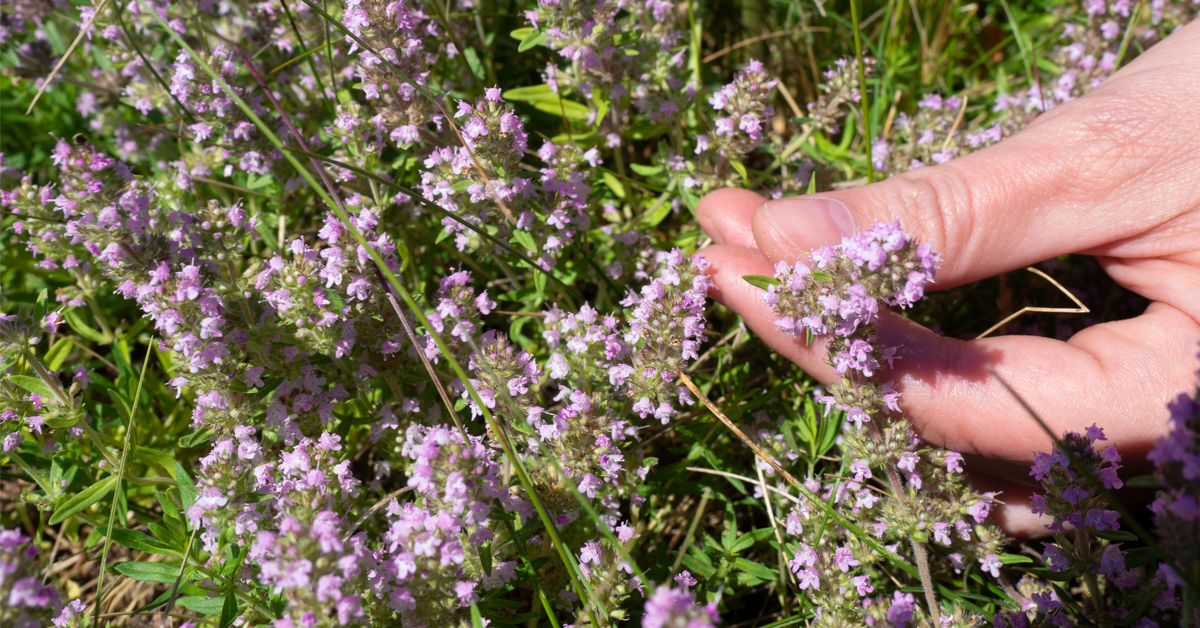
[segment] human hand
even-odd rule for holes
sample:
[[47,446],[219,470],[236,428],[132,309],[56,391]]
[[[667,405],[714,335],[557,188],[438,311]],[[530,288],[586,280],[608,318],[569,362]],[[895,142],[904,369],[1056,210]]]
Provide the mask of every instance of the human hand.
[[[810,346],[774,326],[774,314],[742,275],[773,275],[773,262],[795,258],[875,221],[897,221],[944,256],[936,288],[945,289],[1017,269],[1066,253],[1094,255],[1113,280],[1154,302],[1140,317],[1090,326],[1065,342],[1042,337],[1010,336],[967,341],[943,337],[895,313],[882,311],[878,327],[883,344],[900,347],[900,359],[884,379],[895,378],[901,407],[924,439],[966,454],[972,471],[1026,482],[1034,451],[1050,451],[1050,439],[993,374],[1008,382],[1057,435],[1098,423],[1128,462],[1142,459],[1166,428],[1166,402],[1195,384],[1197,344],[1200,340],[1200,111],[1200,21],[1179,30],[1119,71],[1088,95],[1050,110],[1024,130],[991,147],[938,166],[917,169],[859,188],[768,202],[751,191],[728,189],[707,194],[696,210],[700,225],[717,244],[704,249],[717,290],[712,296],[739,313],[761,339],[825,384],[838,380],[821,343]],[[974,476],[980,489],[1005,491],[997,519],[1012,535],[1044,534],[1043,523],[1028,511],[1028,486]]]

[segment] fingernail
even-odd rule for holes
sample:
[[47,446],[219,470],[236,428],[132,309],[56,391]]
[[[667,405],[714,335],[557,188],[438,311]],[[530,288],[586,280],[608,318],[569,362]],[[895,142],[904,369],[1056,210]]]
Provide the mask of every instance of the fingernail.
[[[852,216],[844,204],[834,199],[801,196],[768,201],[761,207],[766,215],[783,230],[791,234],[822,238],[832,245],[841,240],[837,236],[854,233],[855,224]],[[818,246],[824,243],[814,243]]]
[[715,244],[724,244],[725,241],[716,225],[715,221],[705,216],[697,217],[698,224],[706,233]]

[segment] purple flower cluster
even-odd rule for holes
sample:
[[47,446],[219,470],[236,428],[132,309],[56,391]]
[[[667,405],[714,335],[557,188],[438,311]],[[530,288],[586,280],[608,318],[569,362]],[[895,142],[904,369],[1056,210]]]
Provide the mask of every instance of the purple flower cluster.
[[917,112],[912,116],[902,112],[897,116],[889,134],[879,137],[872,146],[872,160],[877,171],[897,173],[930,165],[944,163],[964,152],[972,152],[1000,141],[1005,133],[1005,127],[1000,122],[983,129],[966,130],[964,119],[966,100],[955,96],[945,98],[934,92],[917,103]]
[[1163,550],[1177,558],[1177,564],[1182,566],[1198,564],[1197,552],[1200,545],[1200,445],[1200,388],[1192,396],[1182,393],[1170,404],[1170,431],[1160,439],[1148,456],[1155,466],[1162,490],[1151,506]]
[[716,626],[719,619],[714,603],[702,608],[696,605],[694,593],[685,589],[663,586],[659,586],[646,601],[641,625],[647,628],[703,628]]
[[[635,593],[646,595],[640,577],[633,575],[633,570],[630,564],[622,555],[632,549],[632,540],[638,536],[629,525],[622,523],[615,526],[618,548],[606,539],[593,540],[584,543],[578,557],[581,575],[588,583],[594,597],[603,601],[606,606],[613,608],[609,615],[616,620],[628,620],[628,613],[619,607]],[[572,595],[560,595],[561,599],[568,601],[572,600]]]
[[[841,121],[852,112],[856,104],[861,102],[862,96],[859,81],[859,65],[857,60],[852,58],[839,58],[823,72],[825,81],[821,83],[817,100],[807,104],[808,116],[812,122],[813,128],[832,135],[841,132]],[[864,57],[864,71],[867,78],[873,77],[876,63],[872,57]]]
[[528,510],[502,485],[499,467],[493,455],[477,436],[465,441],[460,433],[447,426],[428,427],[415,425],[408,429],[402,451],[409,464],[409,486],[415,488],[418,499],[409,503],[391,502],[387,512],[389,527],[374,558],[378,565],[367,581],[375,599],[399,613],[403,626],[456,625],[469,615],[468,607],[480,594],[513,578],[515,563],[502,561],[492,566],[491,573],[480,577],[470,564],[479,565],[479,550],[495,537],[489,525],[493,508]]
[[[1117,489],[1124,486],[1117,473],[1121,458],[1113,445],[1098,450],[1097,443],[1107,440],[1102,430],[1094,425],[1081,434],[1068,432],[1051,451],[1035,453],[1031,474],[1047,492],[1032,496],[1033,513],[1051,516],[1053,521],[1045,526],[1054,532],[1054,542],[1044,544],[1043,559],[1051,571],[1064,572],[1083,577],[1086,584],[1083,606],[1091,612],[1118,620],[1151,617],[1160,621],[1173,615],[1179,604],[1174,591],[1180,580],[1169,566],[1160,563],[1156,573],[1147,567],[1127,566],[1126,562],[1130,557],[1118,543],[1107,541],[1120,527],[1118,513],[1108,508],[1107,498],[1096,490],[1095,483],[1099,482],[1105,489]],[[1064,612],[1061,606],[1043,609],[1052,625],[1062,625]]]
[[825,246],[813,251],[808,261],[781,262],[776,265],[775,281],[761,297],[779,317],[774,323],[779,329],[801,335],[833,335],[829,350],[831,363],[846,381],[830,388],[831,395],[819,398],[828,407],[847,411],[849,420],[860,426],[870,420],[870,415],[889,409],[898,411],[898,395],[889,384],[876,385],[870,381],[886,363],[889,368],[896,358],[897,347],[881,347],[873,331],[881,304],[906,308],[923,298],[925,287],[934,281],[940,257],[926,244],[919,244],[903,231],[898,223],[877,223],[867,230],[848,236],[836,247]]
[[50,621],[57,628],[73,628],[79,624],[75,618],[83,611],[84,603],[79,599],[64,605],[56,588],[44,584],[37,559],[39,552],[37,545],[18,528],[8,529],[0,526],[0,599],[4,601],[0,611],[0,621],[9,626],[24,627],[44,626]]
[[[1056,445],[1050,453],[1036,452],[1030,474],[1047,489],[1045,493],[1033,495],[1034,514],[1046,513],[1054,517],[1054,521],[1046,527],[1055,532],[1064,531],[1063,524],[1068,523],[1075,527],[1084,527],[1101,531],[1119,529],[1117,512],[1106,509],[1104,497],[1094,490],[1080,470],[1080,465],[1094,473],[1108,490],[1120,488],[1124,484],[1117,474],[1121,457],[1112,445],[1097,453],[1093,449],[1093,443],[1106,440],[1103,430],[1094,425],[1083,434],[1069,433],[1064,436],[1061,445]],[[1074,464],[1070,461],[1071,456],[1077,460]]]
[[731,83],[727,84],[707,99],[716,114],[707,135],[697,137],[696,153],[701,154],[711,149],[725,159],[740,159],[762,141],[765,129],[774,113],[773,107],[765,105],[778,81],[770,79],[762,63],[752,59],[744,70],[737,73]]
[[[1058,10],[1060,20],[1063,25],[1060,44],[1049,56],[1062,70],[1049,76],[1043,73],[1040,81],[1030,80],[1031,86],[1024,91],[997,96],[994,107],[1002,124],[1016,131],[1028,124],[1036,115],[1088,93],[1113,74],[1120,62],[1128,62],[1134,47],[1147,48],[1200,15],[1200,5],[1192,0],[1156,0],[1143,6],[1131,0],[1081,0],[1063,4]],[[1126,35],[1131,27],[1130,40],[1124,59],[1118,58]]]
[[[184,108],[191,121],[186,127],[187,134],[193,139],[194,152],[175,163],[180,186],[185,187],[193,176],[210,177],[216,172],[227,178],[235,169],[260,175],[270,174],[274,165],[282,156],[258,131],[251,121],[219,84],[196,66],[184,50],[175,59],[170,76],[169,92],[174,100],[163,102],[177,102]],[[261,117],[267,114],[259,103],[263,96],[249,97],[242,88],[236,87],[234,53],[222,44],[206,55],[205,62],[217,71],[237,96],[250,102],[255,114]],[[150,111],[152,100],[144,95],[136,101],[144,115]]]
[[349,48],[348,54],[357,60],[352,68],[366,99],[376,113],[367,120],[369,127],[398,146],[406,147],[421,141],[421,131],[432,122],[440,129],[445,120],[429,100],[420,95],[417,86],[425,86],[428,73],[436,59],[436,52],[425,49],[426,41],[440,34],[438,22],[424,13],[418,4],[388,0],[347,0],[343,18],[346,27],[370,46],[370,50],[365,50],[349,37],[345,38]]

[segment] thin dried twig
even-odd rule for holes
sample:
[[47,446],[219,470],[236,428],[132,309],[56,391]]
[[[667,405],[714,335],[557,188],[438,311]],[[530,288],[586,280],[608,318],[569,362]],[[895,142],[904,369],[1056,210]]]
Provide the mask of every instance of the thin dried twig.
[[746,39],[726,47],[703,58],[701,63],[708,63],[717,59],[733,51],[758,42],[795,33],[808,32],[829,32],[829,27],[797,27],[768,33]]
[[1060,313],[1066,313],[1083,314],[1090,313],[1090,309],[1086,307],[1083,303],[1068,290],[1051,277],[1039,269],[1027,266],[1026,270],[1042,277],[1049,281],[1076,304],[1078,308],[1052,308],[1027,306],[1005,318],[978,336],[976,340],[984,338],[999,328],[1021,315],[1027,312]]
[[804,113],[800,108],[798,104],[782,80],[783,79],[778,79],[778,87],[785,100],[788,104],[794,115],[798,118],[804,118]]
[[107,4],[107,0],[102,0],[96,8],[90,19],[85,23],[70,46],[64,54],[59,60],[51,72],[42,83],[26,111],[25,114],[29,115],[41,96],[49,86],[56,75],[94,23],[96,18],[103,10]]
[[950,143],[955,133],[959,127],[963,119],[969,100],[967,97],[963,97],[963,101],[955,120],[943,143],[941,150],[946,150]]
[[[686,467],[686,470],[696,472],[714,475],[736,479],[750,483],[758,483],[752,478],[738,474],[701,467]],[[767,485],[766,489],[790,500],[795,503],[801,503],[799,498],[783,490],[773,486]]]
[[383,506],[387,504],[400,495],[414,490],[414,487],[409,486],[394,491],[378,501],[365,512],[360,517],[348,531],[343,535],[342,542],[344,543],[348,541],[362,524]]

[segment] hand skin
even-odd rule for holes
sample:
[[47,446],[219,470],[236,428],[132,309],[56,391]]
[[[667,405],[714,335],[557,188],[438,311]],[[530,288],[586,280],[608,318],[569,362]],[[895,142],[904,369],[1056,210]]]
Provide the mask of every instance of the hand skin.
[[758,299],[761,291],[740,279],[745,274],[772,275],[774,261],[793,260],[826,243],[836,244],[846,230],[894,220],[944,256],[935,289],[959,286],[1068,253],[1094,255],[1114,281],[1154,302],[1142,316],[1088,327],[1065,342],[1042,337],[1006,336],[967,341],[943,337],[893,312],[882,312],[878,331],[884,345],[899,345],[901,358],[883,378],[896,380],[901,407],[923,439],[966,454],[972,479],[981,490],[1003,490],[997,521],[1016,536],[1044,535],[1046,522],[1028,512],[1032,453],[1051,449],[1050,439],[992,373],[1005,379],[1058,434],[1098,424],[1125,459],[1124,479],[1147,471],[1145,455],[1167,428],[1167,401],[1195,386],[1200,325],[1200,63],[1200,21],[1196,21],[1160,42],[1084,97],[1051,109],[1022,131],[993,146],[937,166],[916,169],[864,187],[770,202],[749,190],[725,189],[705,195],[697,209],[698,222],[716,244],[704,249],[716,287],[712,296],[740,314],[760,339],[825,384],[837,380],[821,342],[806,348],[803,341],[774,327],[772,311]]

